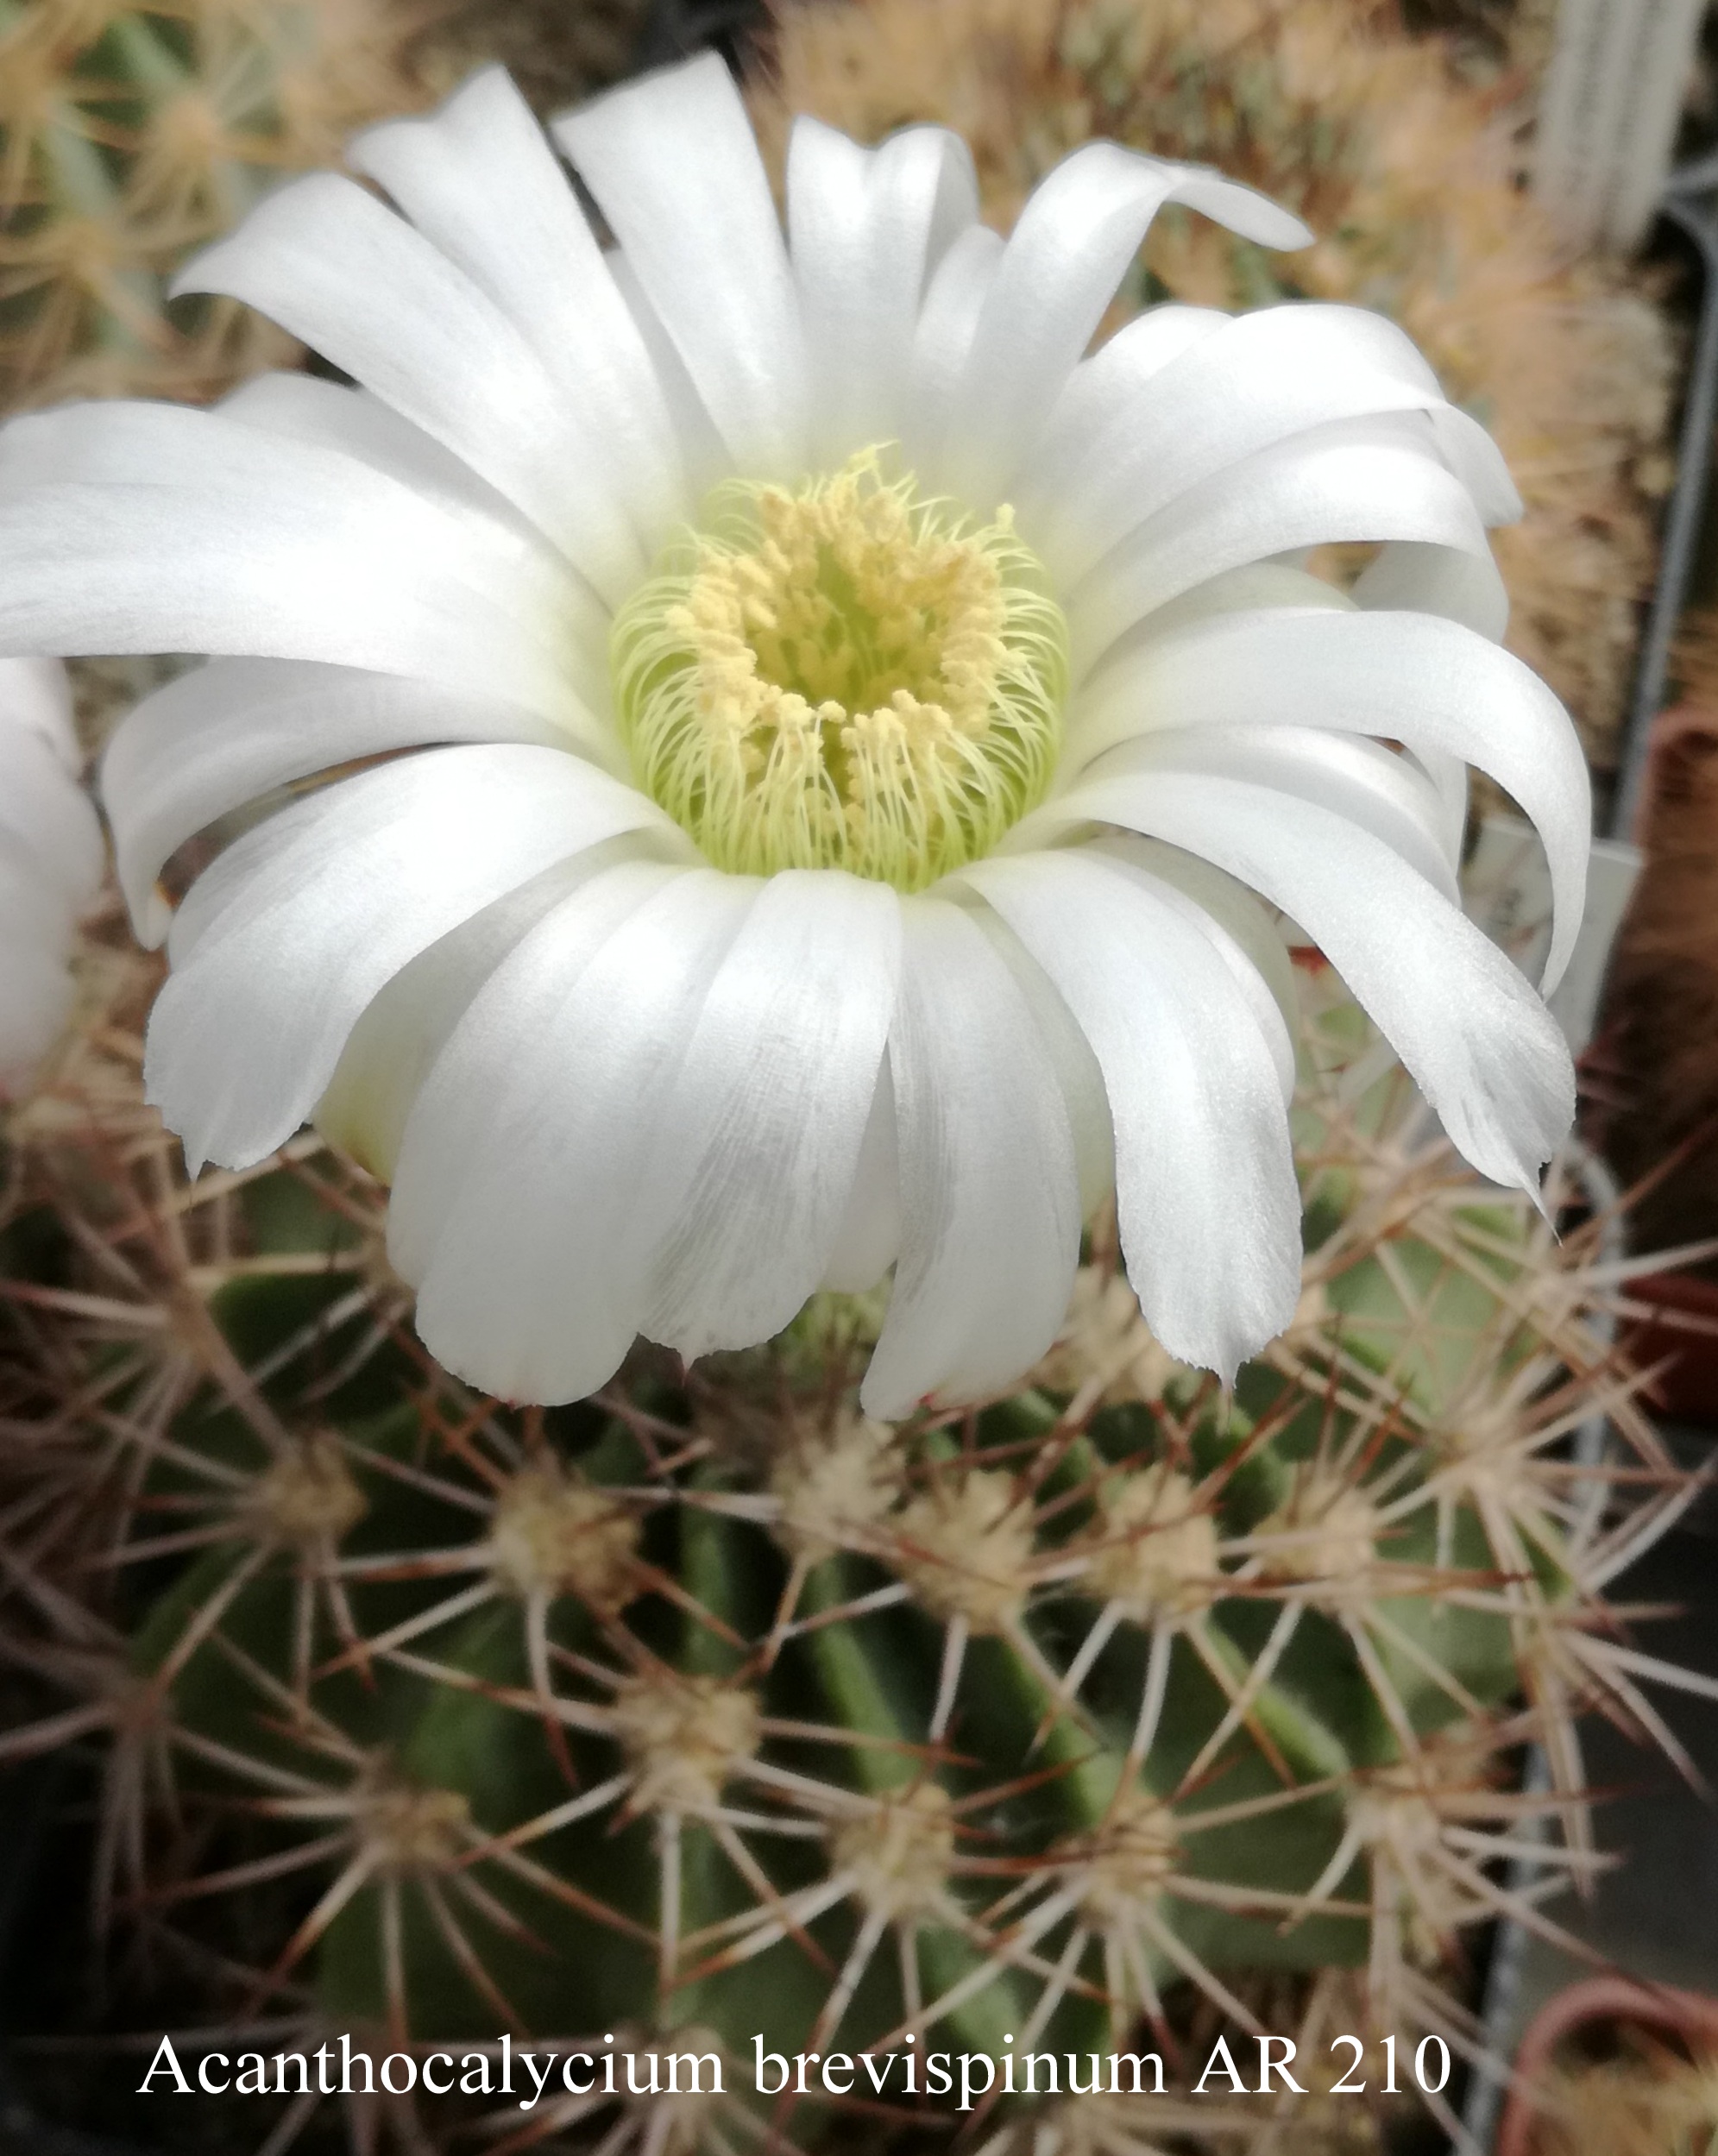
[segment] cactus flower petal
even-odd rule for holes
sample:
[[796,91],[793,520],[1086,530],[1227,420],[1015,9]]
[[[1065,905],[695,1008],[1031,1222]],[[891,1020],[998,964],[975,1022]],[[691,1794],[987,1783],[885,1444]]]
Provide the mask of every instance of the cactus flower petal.
[[1203,855],[1268,897],[1317,941],[1399,1053],[1462,1153],[1482,1172],[1506,1185],[1536,1188],[1538,1168],[1568,1132],[1575,1108],[1573,1069],[1560,1030],[1519,971],[1396,846],[1318,798],[1319,775],[1310,774],[1306,793],[1151,759],[1143,743],[1135,750],[1135,769],[1098,778],[1068,800],[1068,810],[1158,836]]
[[[1166,1348],[1228,1375],[1293,1316],[1300,1213],[1287,1120],[1293,987],[1278,908],[1343,971],[1477,1166],[1530,1189],[1572,1112],[1569,1058],[1533,990],[1461,916],[1454,878],[1470,764],[1510,790],[1544,835],[1559,908],[1553,976],[1578,925],[1589,832],[1585,771],[1565,713],[1498,644],[1507,605],[1485,532],[1520,507],[1496,450],[1394,327],[1352,307],[1153,308],[1085,355],[1156,211],[1174,202],[1269,247],[1305,242],[1298,220],[1211,172],[1091,144],[1054,168],[1004,239],[981,224],[971,157],[947,130],[913,127],[871,149],[805,120],[789,147],[784,225],[733,82],[708,56],[611,91],[552,127],[614,243],[600,240],[549,143],[503,74],[484,70],[434,115],[373,128],[352,147],[359,182],[321,174],[280,189],[179,278],[261,306],[353,379],[263,378],[209,413],[126,404],[28,417],[0,431],[0,650],[206,654],[123,723],[103,775],[133,920],[173,961],[148,1041],[149,1088],[193,1159],[255,1162],[310,1116],[392,1187],[389,1241],[427,1343],[457,1373],[508,1398],[557,1402],[601,1386],[640,1332],[690,1356],[765,1338],[821,1284],[894,1286],[864,1399],[882,1417],[1003,1388],[1051,1345],[1068,1304],[1083,1217],[1113,1188],[1130,1280]],[[172,907],[174,854],[235,811],[249,824]],[[1314,574],[1313,549],[1360,541],[1379,550],[1359,575]]]
[[1054,984],[1096,1053],[1114,1117],[1117,1208],[1131,1281],[1164,1348],[1179,1357],[1196,1342],[1199,1361],[1231,1379],[1241,1359],[1288,1323],[1300,1291],[1300,1206],[1284,1107],[1283,1065],[1292,1062],[1283,1017],[1254,965],[1216,918],[1134,861],[1092,848],[996,857],[966,871]]
[[554,123],[551,130],[596,199],[647,305],[664,330],[729,454],[744,469],[785,477],[795,474],[803,456],[809,394],[802,317],[784,237],[743,105],[722,63],[710,53],[601,96]]
[[901,1249],[889,1313],[860,1396],[868,1413],[898,1417],[925,1396],[978,1397],[1006,1386],[1029,1342],[1046,1353],[1062,1323],[1079,1247],[1079,1207],[1073,1135],[1057,1073],[1007,963],[964,909],[930,898],[907,902],[906,961],[889,1052],[899,1146]]

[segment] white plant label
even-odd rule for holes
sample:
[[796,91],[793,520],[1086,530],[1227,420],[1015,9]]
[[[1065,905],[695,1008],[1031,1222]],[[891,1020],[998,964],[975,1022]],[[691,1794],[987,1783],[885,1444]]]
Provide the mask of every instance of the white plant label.
[[1559,0],[1552,51],[1542,89],[1534,158],[1533,188],[1539,201],[1570,239],[1629,251],[1643,240],[1664,188],[1696,46],[1703,0]]
[[[1500,813],[1482,818],[1476,843],[1463,875],[1467,913],[1536,980],[1550,946],[1551,891],[1542,849],[1532,827],[1523,820]],[[1564,977],[1547,1002],[1574,1053],[1580,1053],[1592,1034],[1612,946],[1641,866],[1640,850],[1625,842],[1599,839],[1592,845],[1583,927]]]

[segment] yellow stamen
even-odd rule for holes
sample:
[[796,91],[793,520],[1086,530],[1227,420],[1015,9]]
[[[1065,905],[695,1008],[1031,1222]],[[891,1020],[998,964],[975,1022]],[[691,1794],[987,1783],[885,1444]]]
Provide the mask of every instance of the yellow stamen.
[[692,834],[712,863],[731,871],[765,874],[791,867],[838,867],[915,891],[987,851],[1047,790],[1059,745],[1067,673],[1067,624],[1005,508],[980,527],[944,500],[919,498],[911,480],[885,481],[875,450],[796,489],[736,481],[717,491],[702,529],[672,544],[652,577],[617,615],[610,642],[617,705],[641,786]]

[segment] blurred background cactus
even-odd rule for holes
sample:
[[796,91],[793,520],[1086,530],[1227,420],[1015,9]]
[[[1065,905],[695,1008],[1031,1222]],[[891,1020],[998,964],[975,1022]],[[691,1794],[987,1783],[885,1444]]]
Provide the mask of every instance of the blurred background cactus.
[[[53,1078],[11,1131],[0,1643],[14,1706],[0,1760],[53,1759],[90,1803],[90,1933],[35,1970],[33,2009],[87,2028],[176,2027],[183,2052],[306,2049],[343,2029],[376,2052],[500,2034],[726,2053],[723,2102],[491,2103],[500,2147],[617,2139],[734,2156],[772,2115],[746,2100],[755,2033],[770,2052],[1054,2053],[1056,2097],[1003,2103],[985,2124],[1010,2147],[1136,2149],[1142,2121],[1195,2147],[1374,2147],[1394,2098],[1369,2049],[1365,2103],[1191,2093],[1187,2080],[1224,2028],[1251,2084],[1257,2029],[1296,2033],[1314,2092],[1348,2065],[1339,2033],[1420,2056],[1443,2122],[1479,2038],[1462,1971],[1463,1940],[1507,1906],[1555,1933],[1540,1901],[1593,1869],[1576,1714],[1595,1705],[1649,1739],[1663,1730],[1642,1683],[1676,1677],[1624,1640],[1604,1589],[1686,1501],[1608,1341],[1623,1277],[1594,1217],[1565,1235],[1463,1168],[1326,973],[1307,971],[1299,1129],[1309,1255],[1296,1324],[1225,1396],[1155,1347],[1098,1227],[1065,1336],[1033,1383],[1010,1398],[884,1429],[859,1417],[853,1392],[878,1313],[862,1299],[819,1300],[773,1348],[682,1369],[643,1348],[607,1393],[572,1410],[519,1413],[467,1393],[424,1358],[381,1251],[381,1193],[309,1133],[260,1170],[186,1184],[135,1088],[148,963],[116,954]],[[773,2114],[801,2146],[911,2119],[899,2066],[882,2109],[810,2097]],[[315,2090],[229,2117],[223,2147],[316,2146]],[[1090,2052],[1158,2052],[1165,2107],[1085,2095]],[[404,2148],[434,2147],[447,2106],[381,2102]],[[1602,1411],[1614,1433],[1605,1472],[1570,1460],[1569,1433]],[[1519,1793],[1519,1748],[1539,1737],[1555,1770],[1546,1794]],[[1500,1884],[1499,1864],[1526,1847],[1542,1857],[1529,1894]],[[116,2107],[136,2079],[131,2055],[101,2077]]]
[[0,0],[0,408],[78,394],[145,393],[206,399],[247,373],[295,356],[292,341],[235,303],[218,300],[166,308],[166,281],[187,252],[227,229],[264,190],[294,172],[338,161],[346,136],[365,121],[423,103],[427,91],[408,58],[423,11],[377,0],[173,0],[144,9],[107,0]]

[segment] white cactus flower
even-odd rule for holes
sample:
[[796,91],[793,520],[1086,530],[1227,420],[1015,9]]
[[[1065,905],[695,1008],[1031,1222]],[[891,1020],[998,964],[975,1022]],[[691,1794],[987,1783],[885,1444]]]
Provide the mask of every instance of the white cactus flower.
[[66,670],[56,659],[0,658],[0,1099],[23,1093],[66,1025],[74,994],[70,964],[79,919],[99,889],[105,858],[97,814],[81,783]]
[[[1532,989],[1460,914],[1454,873],[1469,762],[1493,774],[1544,833],[1560,906],[1553,971],[1578,925],[1589,820],[1584,764],[1555,698],[1496,644],[1506,607],[1483,528],[1518,506],[1495,448],[1389,323],[1350,308],[1152,309],[1083,357],[1156,209],[1177,201],[1267,245],[1302,244],[1299,221],[1214,173],[1092,144],[1043,180],[1006,242],[980,224],[972,160],[957,137],[922,126],[868,150],[809,119],[792,135],[784,236],[737,91],[706,57],[602,96],[552,128],[614,237],[605,252],[551,148],[503,74],[481,73],[435,116],[374,128],[350,156],[381,192],[329,174],[285,185],[179,280],[259,306],[354,380],[265,377],[210,412],[111,404],[17,420],[0,437],[0,643],[9,649],[213,653],[130,714],[107,757],[104,788],[134,916],[173,961],[150,1026],[147,1084],[193,1162],[253,1163],[311,1117],[392,1185],[389,1241],[427,1343],[454,1371],[503,1396],[557,1402],[602,1384],[640,1332],[689,1356],[771,1336],[819,1285],[895,1284],[863,1399],[879,1416],[1004,1385],[1051,1346],[1068,1301],[1084,1212],[1114,1184],[1130,1276],[1166,1349],[1227,1373],[1293,1316],[1300,1263],[1284,941],[1255,891],[1317,941],[1393,1040],[1468,1158],[1494,1179],[1530,1185],[1572,1115],[1570,1059]],[[168,927],[156,880],[174,850],[218,817],[322,773],[329,782],[258,820],[198,877]],[[1325,541],[1382,543],[1349,594],[1297,565]]]

